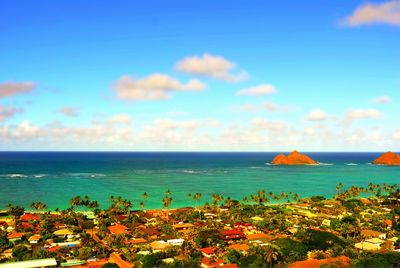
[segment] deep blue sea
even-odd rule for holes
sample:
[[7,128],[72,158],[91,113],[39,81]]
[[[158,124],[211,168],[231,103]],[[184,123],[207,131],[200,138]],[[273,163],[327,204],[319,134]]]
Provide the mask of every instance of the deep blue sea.
[[173,197],[172,207],[195,205],[186,194],[199,192],[203,194],[202,202],[210,201],[210,197],[214,192],[241,200],[244,196],[249,195],[260,189],[277,192],[286,191],[298,192],[301,196],[323,195],[329,197],[334,194],[336,185],[341,181],[346,186],[365,186],[369,183],[400,183],[400,167],[378,166],[370,164],[380,153],[306,153],[322,164],[317,166],[277,166],[265,164],[272,160],[276,153],[208,153],[139,152],[135,153],[115,152],[0,152],[0,208],[5,208],[9,202],[27,207],[34,201],[45,202],[51,209],[67,207],[70,199],[77,195],[87,195],[99,201],[102,207],[108,206],[109,195],[120,196],[131,199],[137,209],[143,192],[149,193],[145,208],[162,208],[161,199],[167,189],[171,190]]

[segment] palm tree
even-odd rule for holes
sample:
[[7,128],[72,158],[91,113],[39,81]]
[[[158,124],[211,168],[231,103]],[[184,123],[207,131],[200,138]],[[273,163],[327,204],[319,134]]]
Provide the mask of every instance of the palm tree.
[[195,193],[192,197],[192,198],[195,202],[196,207],[198,207],[198,201],[202,198],[202,194],[200,193]]
[[17,206],[11,205],[13,204],[8,204],[8,213],[13,216],[14,216],[14,229],[16,229],[17,223],[18,218],[22,215],[23,215],[25,211],[23,207]]
[[163,206],[163,207],[167,209],[167,221],[169,221],[169,208],[173,200],[172,195],[171,197],[171,193],[167,194],[166,194],[162,200]]
[[224,198],[222,195],[216,194],[212,194],[212,198],[214,207],[217,208],[219,203],[220,202],[225,199]]
[[263,257],[269,264],[270,268],[272,267],[272,263],[278,260],[278,258],[281,254],[281,251],[279,247],[273,244],[268,244],[264,249],[265,252]]
[[32,202],[30,206],[32,209],[39,210],[43,210],[48,208],[47,205],[41,202]]
[[144,201],[140,201],[139,205],[142,210],[144,210],[145,205]]
[[252,201],[259,204],[260,205],[264,205],[265,202],[269,202],[269,200],[266,196],[266,194],[264,190],[258,190],[256,193],[256,195],[251,195],[251,197]]

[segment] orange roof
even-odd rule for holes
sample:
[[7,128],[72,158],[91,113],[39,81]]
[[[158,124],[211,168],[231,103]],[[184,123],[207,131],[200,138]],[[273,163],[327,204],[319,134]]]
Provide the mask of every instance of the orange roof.
[[365,230],[361,230],[361,235],[365,237],[377,237],[383,233],[381,232],[368,229],[363,229]]
[[147,243],[148,241],[146,239],[142,238],[136,238],[126,241],[131,244],[136,244]]
[[245,244],[232,244],[228,247],[231,249],[233,249],[239,251],[247,251],[249,249],[249,245]]
[[208,248],[204,248],[200,249],[201,252],[205,254],[210,255],[214,253],[214,249],[210,247],[206,247]]
[[33,214],[27,213],[23,215],[20,218],[21,221],[37,221],[41,219],[37,216]]
[[38,240],[42,237],[38,234],[34,234],[36,235],[33,235],[27,240],[31,241]]
[[384,223],[388,226],[392,226],[392,220],[387,219],[387,220],[384,221]]
[[350,265],[350,259],[346,256],[340,256],[335,258],[319,259],[310,259],[302,261],[298,261],[290,264],[287,266],[290,268],[314,268],[319,267],[324,264],[329,264],[333,266],[334,267],[349,267]]
[[370,205],[371,204],[370,200],[369,200],[366,198],[360,198],[360,202],[361,202],[365,205]]
[[22,238],[23,234],[22,233],[14,232],[12,233],[11,233],[6,237],[9,239],[13,239]]
[[203,257],[202,262],[201,261],[202,266],[209,267],[219,267],[223,265],[224,265],[224,261],[221,259],[219,259],[213,260],[209,258]]
[[126,226],[119,224],[114,224],[116,225],[112,225],[107,227],[108,229],[111,233],[112,234],[122,234],[126,233],[126,232],[128,228]]
[[267,239],[271,239],[273,237],[264,233],[257,233],[255,234],[249,234],[245,237],[249,240]]

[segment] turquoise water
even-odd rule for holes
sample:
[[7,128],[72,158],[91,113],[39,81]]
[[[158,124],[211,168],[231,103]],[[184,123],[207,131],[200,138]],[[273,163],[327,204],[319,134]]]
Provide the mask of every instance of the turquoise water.
[[9,202],[27,207],[32,201],[40,201],[46,203],[51,209],[67,207],[70,199],[77,195],[87,195],[100,202],[101,207],[107,206],[109,195],[120,196],[131,199],[137,209],[143,192],[147,192],[149,196],[146,202],[146,208],[162,208],[161,200],[167,188],[171,190],[173,197],[172,207],[195,205],[186,197],[188,193],[199,192],[203,194],[202,202],[210,201],[211,194],[217,193],[241,200],[245,196],[261,189],[275,192],[288,191],[297,192],[302,196],[321,195],[329,197],[333,195],[337,184],[342,181],[345,186],[365,186],[369,183],[400,183],[400,167],[375,166],[370,164],[380,153],[307,153],[313,158],[323,164],[316,166],[276,166],[265,164],[272,160],[276,153],[132,153],[34,152],[0,152],[0,208],[5,208]]

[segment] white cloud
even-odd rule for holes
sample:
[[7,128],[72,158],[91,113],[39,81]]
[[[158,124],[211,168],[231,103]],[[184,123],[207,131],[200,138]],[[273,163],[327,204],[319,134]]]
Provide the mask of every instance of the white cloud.
[[320,109],[313,109],[306,117],[306,119],[312,121],[324,121],[329,119],[329,117],[328,115],[324,110]]
[[122,125],[131,125],[132,123],[132,119],[130,115],[126,114],[116,114],[118,115],[111,116],[107,121],[107,123],[111,124]]
[[378,97],[374,99],[370,100],[374,103],[381,104],[386,104],[390,102],[390,97],[386,96],[382,96]]
[[249,103],[246,103],[241,105],[230,107],[232,108],[231,110],[235,112],[255,112],[259,110],[259,107],[257,105]]
[[268,101],[263,104],[263,107],[270,112],[288,112],[293,108],[288,106],[276,104]]
[[10,107],[0,105],[0,122],[3,121],[4,121],[12,117],[16,114],[22,111],[21,109]]
[[248,79],[248,74],[243,70],[236,73],[232,73],[236,66],[236,64],[220,56],[211,55],[211,54],[206,53],[201,56],[193,56],[187,57],[180,61],[175,65],[175,69],[182,72],[197,76],[204,77],[210,77],[215,79],[220,80],[231,82],[239,82]]
[[243,89],[237,92],[236,95],[239,96],[257,96],[273,94],[277,92],[276,88],[274,86],[266,84],[262,84],[260,85],[248,88]]
[[277,130],[281,130],[285,128],[286,128],[286,124],[282,122],[278,121],[269,121],[259,117],[254,119],[253,118],[252,124],[256,127],[260,129]]
[[16,95],[29,93],[33,91],[36,87],[35,83],[31,82],[6,82],[0,84],[0,98],[12,97]]
[[380,117],[382,114],[381,112],[375,109],[350,109],[352,110],[348,110],[345,115],[345,121],[348,121],[362,119],[371,119]]
[[204,89],[205,85],[198,80],[193,79],[184,84],[177,80],[165,74],[156,73],[142,79],[136,79],[130,76],[123,76],[115,83],[114,88],[116,92],[119,99],[132,101],[137,100],[155,100],[170,99],[170,93],[174,91],[200,91]]
[[75,117],[79,115],[79,108],[75,107],[64,107],[60,109],[59,108],[58,112],[66,116],[71,117]]
[[400,26],[400,1],[395,0],[393,1],[389,1],[377,4],[369,3],[364,4],[360,6],[348,17],[343,21],[343,24],[349,26],[356,26],[374,24],[387,24]]

